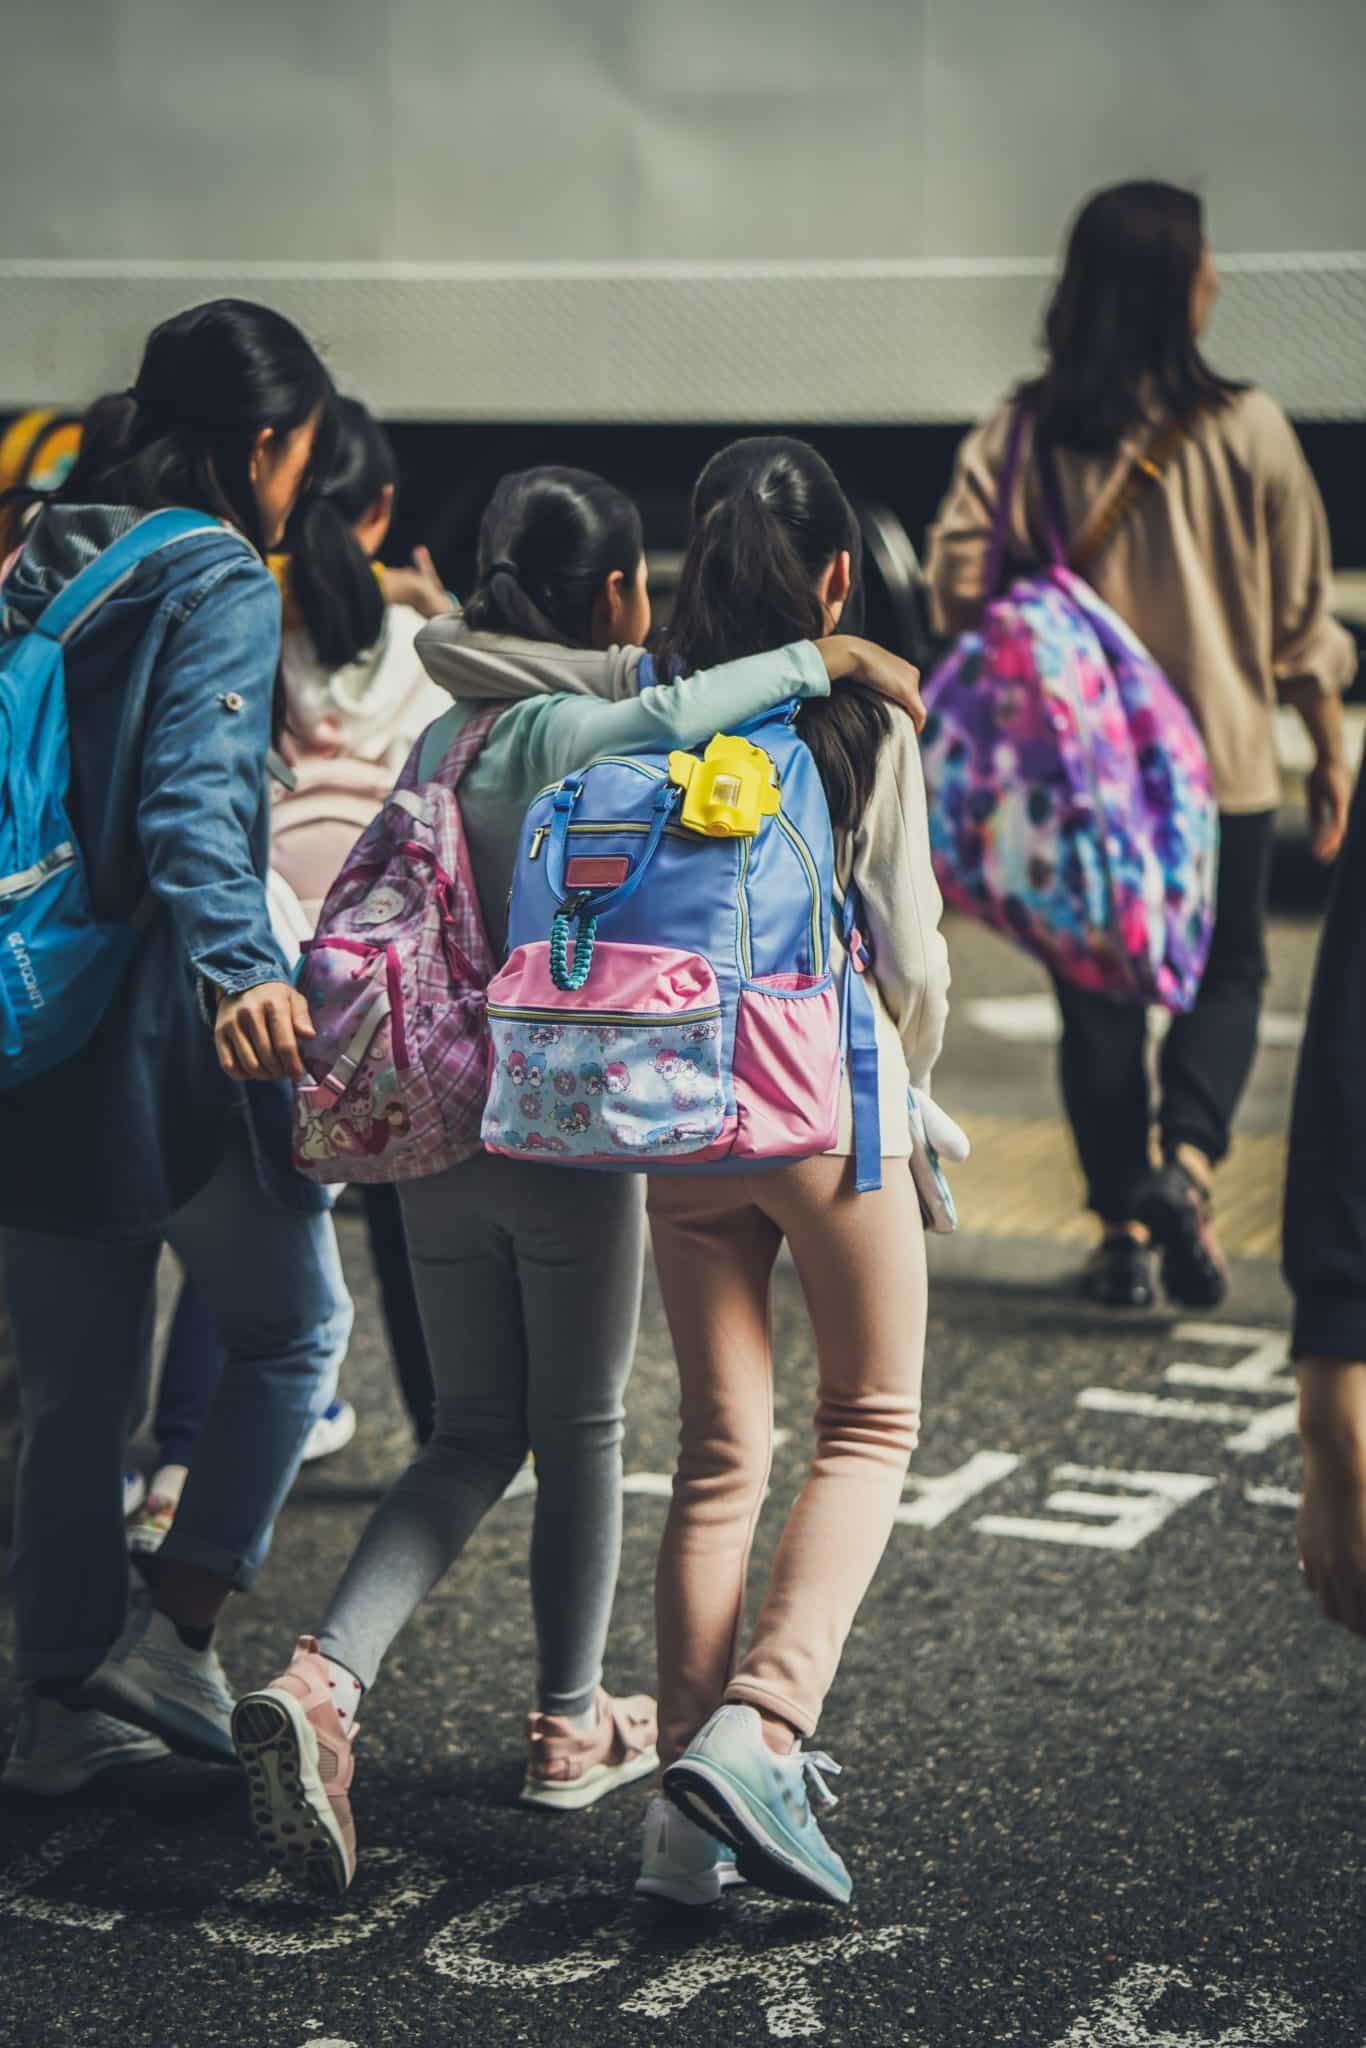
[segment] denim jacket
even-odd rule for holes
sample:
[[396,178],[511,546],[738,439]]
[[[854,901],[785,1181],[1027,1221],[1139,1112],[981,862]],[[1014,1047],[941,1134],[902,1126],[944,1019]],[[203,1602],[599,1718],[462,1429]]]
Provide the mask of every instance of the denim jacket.
[[[71,744],[70,812],[99,913],[125,919],[150,891],[157,906],[114,1004],[81,1054],[35,1084],[0,1099],[0,1223],[80,1235],[127,1237],[153,1234],[210,1178],[244,1115],[264,1183],[293,1206],[317,1209],[326,1199],[292,1173],[289,1163],[290,1092],[284,1082],[239,1087],[223,1077],[197,993],[200,982],[231,994],[289,974],[270,927],[263,881],[268,864],[269,802],[266,767],[280,639],[279,595],[267,567],[227,526],[153,556],[66,644],[66,678]],[[140,516],[127,508],[57,506],[42,513],[3,589],[5,630],[24,630],[65,583]],[[144,707],[134,723],[125,714],[129,704]]]

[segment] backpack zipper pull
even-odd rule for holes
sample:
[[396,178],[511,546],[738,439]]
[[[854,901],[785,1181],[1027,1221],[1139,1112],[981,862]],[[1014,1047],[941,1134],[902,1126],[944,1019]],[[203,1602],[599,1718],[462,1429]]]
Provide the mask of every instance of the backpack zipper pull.
[[529,860],[534,861],[539,858],[542,843],[548,834],[550,827],[542,825],[534,829],[528,855]]

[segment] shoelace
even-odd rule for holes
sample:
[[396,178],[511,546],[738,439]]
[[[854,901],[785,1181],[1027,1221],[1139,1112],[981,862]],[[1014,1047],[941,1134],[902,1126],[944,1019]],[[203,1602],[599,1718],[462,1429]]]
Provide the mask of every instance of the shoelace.
[[825,1808],[830,1809],[838,1806],[838,1799],[825,1782],[824,1774],[835,1776],[842,1775],[842,1767],[825,1752],[808,1752],[802,1749],[797,1754],[806,1783],[814,1790]]

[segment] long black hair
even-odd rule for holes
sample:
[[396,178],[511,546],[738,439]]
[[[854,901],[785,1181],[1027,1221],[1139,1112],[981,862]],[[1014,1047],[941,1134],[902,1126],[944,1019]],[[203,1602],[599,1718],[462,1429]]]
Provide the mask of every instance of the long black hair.
[[170,506],[189,506],[230,521],[260,549],[265,542],[250,476],[251,455],[259,433],[269,429],[282,441],[326,406],[333,392],[330,376],[312,346],[288,319],[268,308],[242,300],[220,299],[189,309],[160,324],[148,338],[135,386],[99,401],[87,416],[80,455],[55,497],[58,502],[119,504],[149,510]]
[[1046,313],[1044,335],[1049,362],[1042,376],[1022,386],[1019,395],[1033,409],[1040,435],[1058,445],[1086,451],[1106,452],[1145,418],[1151,399],[1174,418],[1186,419],[1202,408],[1223,406],[1243,386],[1218,376],[1204,360],[1192,327],[1192,293],[1206,246],[1202,203],[1196,193],[1157,181],[1134,181],[1104,189],[1087,200],[1071,227],[1063,272]]
[[[857,519],[830,466],[810,444],[792,437],[764,436],[735,441],[708,461],[693,491],[689,544],[668,630],[660,643],[660,655],[675,674],[710,667],[799,640],[820,638],[829,630],[816,583],[838,553],[850,552],[852,578],[847,610],[851,622],[857,618],[862,544]],[[871,798],[879,746],[890,727],[886,705],[869,690],[843,686],[832,698],[803,706],[797,724],[816,761],[835,826],[847,830],[854,825]]]
[[637,575],[644,551],[640,513],[632,500],[600,476],[582,469],[548,466],[508,474],[499,481],[480,524],[476,588],[464,606],[464,617],[474,629],[584,647],[592,646],[593,607],[610,575],[620,571],[629,585]]
[[326,468],[314,467],[314,479],[300,499],[288,529],[289,592],[324,667],[341,669],[377,642],[384,626],[384,599],[371,562],[353,528],[398,479],[397,463],[389,437],[358,400],[338,397],[330,407]]

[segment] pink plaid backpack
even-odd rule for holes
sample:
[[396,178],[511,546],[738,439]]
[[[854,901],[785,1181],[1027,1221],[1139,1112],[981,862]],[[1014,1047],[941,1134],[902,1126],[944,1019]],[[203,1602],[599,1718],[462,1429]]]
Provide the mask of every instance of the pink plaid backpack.
[[475,889],[457,791],[460,780],[480,751],[502,707],[479,711],[467,722],[429,780],[418,784],[419,739],[382,810],[359,838],[325,900],[315,936],[305,948],[298,979],[318,1035],[300,1047],[309,1078],[295,1090],[295,1164],[306,1177],[319,1183],[404,1181],[435,1174],[477,1152],[487,1081],[484,992],[495,968]]

